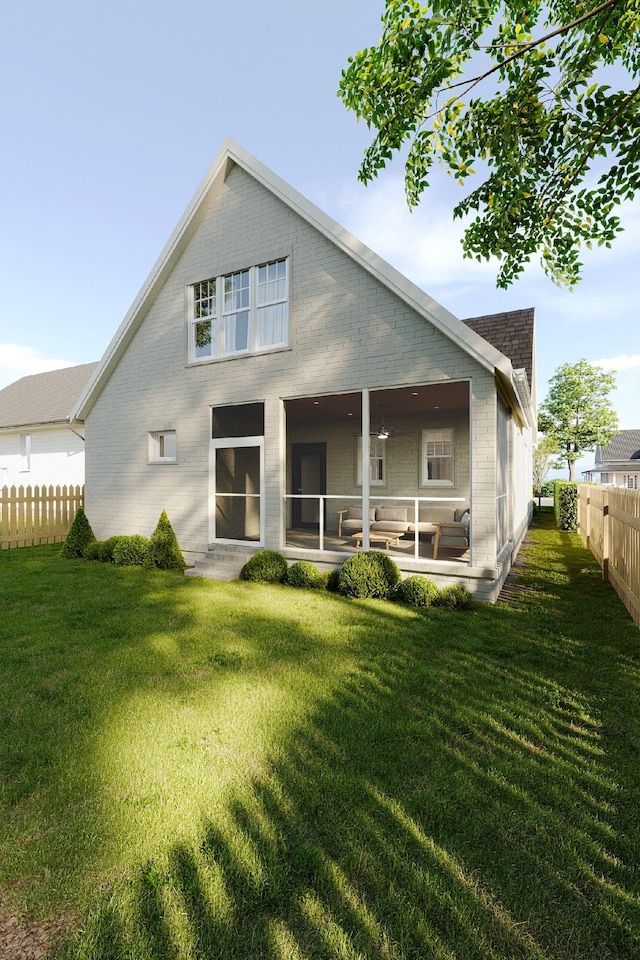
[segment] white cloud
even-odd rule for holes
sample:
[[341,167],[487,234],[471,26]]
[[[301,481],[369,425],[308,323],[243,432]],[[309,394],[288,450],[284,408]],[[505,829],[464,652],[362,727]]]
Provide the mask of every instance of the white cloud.
[[370,184],[364,193],[353,185],[342,184],[329,195],[316,192],[315,198],[319,205],[347,227],[351,232],[415,283],[431,292],[450,285],[486,283],[496,276],[496,264],[480,263],[463,258],[461,240],[464,230],[464,221],[452,221],[452,206],[451,197],[435,190],[425,195],[419,207],[412,212],[407,207],[402,176],[386,175],[384,179]]
[[0,343],[0,388],[5,386],[25,376],[62,368],[75,365],[76,361],[47,357],[29,347],[17,344],[7,343]]
[[590,361],[591,365],[599,367],[609,370],[620,371],[640,368],[640,354],[635,354],[631,355],[625,354],[621,354],[610,358],[605,358],[598,360]]

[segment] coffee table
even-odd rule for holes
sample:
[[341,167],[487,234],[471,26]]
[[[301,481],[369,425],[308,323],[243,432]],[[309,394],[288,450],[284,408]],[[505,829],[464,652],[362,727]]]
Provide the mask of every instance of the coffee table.
[[[399,545],[399,534],[393,532],[375,531],[369,531],[369,538],[371,545],[375,542],[384,544],[386,550],[388,551],[392,542],[395,545]],[[352,535],[352,539],[356,541],[357,548],[361,550],[362,546],[363,532],[361,531]]]

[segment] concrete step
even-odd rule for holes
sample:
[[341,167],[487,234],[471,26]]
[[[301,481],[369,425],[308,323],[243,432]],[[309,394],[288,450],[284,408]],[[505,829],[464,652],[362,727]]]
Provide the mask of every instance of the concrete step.
[[209,550],[204,557],[198,560],[193,567],[185,570],[185,576],[200,577],[225,581],[230,581],[238,579],[242,569],[249,559],[256,551],[245,547],[230,545],[217,545]]

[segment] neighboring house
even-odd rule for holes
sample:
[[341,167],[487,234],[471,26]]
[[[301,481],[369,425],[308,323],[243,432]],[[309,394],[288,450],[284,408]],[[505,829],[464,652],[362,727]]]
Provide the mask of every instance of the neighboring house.
[[624,430],[615,435],[608,444],[595,446],[595,465],[582,473],[586,482],[600,482],[601,484],[632,489],[640,489],[640,429],[634,430]]
[[69,422],[70,413],[80,394],[98,365],[94,362],[23,377],[0,391],[0,486],[80,485],[84,483],[84,442],[77,424],[72,427]]
[[[462,581],[481,599],[495,600],[530,520],[532,432],[537,422],[531,392],[535,381],[532,309],[461,322],[236,144],[226,141],[73,410],[86,435],[86,511],[97,537],[136,532],[149,535],[165,508],[187,560],[198,561],[196,571],[224,577],[221,565],[227,557],[236,576],[249,554],[263,547],[280,550],[289,559],[311,559],[322,569],[336,566],[361,545],[388,550],[405,573],[423,572],[442,584]],[[433,558],[435,531],[440,535],[437,558]],[[371,517],[372,529],[360,521],[357,514]],[[458,526],[446,529],[438,524],[456,519]],[[508,353],[517,342],[517,359]]]

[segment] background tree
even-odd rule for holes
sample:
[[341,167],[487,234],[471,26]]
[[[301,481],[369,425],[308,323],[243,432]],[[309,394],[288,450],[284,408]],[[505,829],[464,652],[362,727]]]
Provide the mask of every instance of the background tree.
[[623,200],[632,199],[639,184],[640,0],[588,0],[576,3],[553,0],[433,0],[427,7],[414,0],[386,0],[382,36],[377,45],[358,52],[343,72],[338,92],[344,103],[376,133],[360,168],[359,179],[369,183],[404,144],[410,144],[404,173],[408,206],[414,207],[429,184],[430,169],[436,159],[462,185],[473,172],[473,164],[481,164],[483,182],[454,208],[454,218],[477,212],[466,229],[462,246],[467,257],[501,259],[496,285],[506,289],[536,253],[548,275],[559,284],[574,285],[580,278],[579,244],[609,244],[621,228],[616,209]]
[[575,463],[583,453],[594,450],[596,444],[605,445],[618,430],[618,420],[608,395],[615,387],[615,375],[593,366],[584,358],[573,365],[567,363],[557,369],[550,381],[549,392],[539,411],[538,428],[557,447],[559,464],[568,464],[570,481],[575,480]]
[[548,437],[541,437],[533,451],[532,465],[533,481],[533,490],[538,499],[538,507],[541,507],[542,490],[544,483],[549,471],[554,464],[552,459],[558,452],[558,446],[552,438]]

